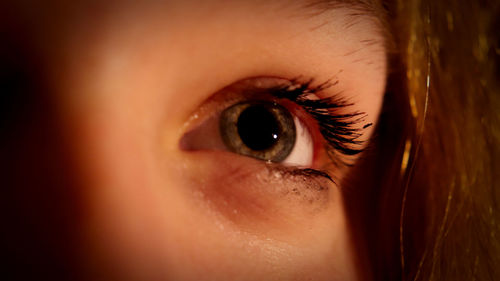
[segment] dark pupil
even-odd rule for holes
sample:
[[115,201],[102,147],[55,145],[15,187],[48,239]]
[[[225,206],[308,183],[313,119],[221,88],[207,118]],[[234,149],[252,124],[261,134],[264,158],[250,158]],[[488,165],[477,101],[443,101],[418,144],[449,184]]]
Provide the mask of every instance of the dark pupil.
[[245,145],[252,150],[265,150],[271,148],[279,139],[281,132],[278,122],[273,114],[269,110],[262,106],[258,105],[254,105],[249,107],[242,112],[239,117],[237,123],[238,134]]

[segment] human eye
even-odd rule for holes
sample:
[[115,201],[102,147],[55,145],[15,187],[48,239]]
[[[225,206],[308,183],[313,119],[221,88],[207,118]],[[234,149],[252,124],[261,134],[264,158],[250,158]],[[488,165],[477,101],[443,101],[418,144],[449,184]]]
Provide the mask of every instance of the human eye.
[[[321,159],[321,153],[327,154],[330,163],[345,163],[349,157],[361,153],[363,141],[359,140],[362,135],[363,128],[369,127],[370,123],[364,124],[362,128],[355,127],[356,124],[364,121],[364,113],[358,111],[350,112],[344,108],[353,107],[338,94],[324,98],[318,97],[334,85],[330,81],[311,87],[313,80],[305,81],[258,77],[239,81],[219,91],[201,107],[205,111],[210,107],[213,112],[206,113],[207,117],[203,121],[197,120],[195,125],[181,139],[181,148],[188,151],[205,150],[215,150],[228,151],[261,160],[269,164],[275,163],[309,169],[326,167],[325,159]],[[193,119],[198,119],[201,114],[195,113]]]
[[[289,79],[269,77],[254,77],[241,80],[231,84],[218,91],[199,106],[189,118],[179,144],[181,149],[190,156],[198,159],[200,173],[203,177],[204,190],[213,188],[209,194],[231,192],[223,201],[227,204],[230,198],[236,197],[244,201],[247,195],[249,201],[258,202],[262,201],[271,202],[285,210],[296,207],[305,201],[321,206],[330,199],[331,193],[329,189],[338,185],[347,172],[349,165],[353,164],[365,145],[362,139],[364,129],[372,125],[365,120],[365,113],[355,110],[355,105],[349,102],[336,87],[336,80],[315,84],[313,79]],[[294,204],[284,204],[279,201],[283,201]]]

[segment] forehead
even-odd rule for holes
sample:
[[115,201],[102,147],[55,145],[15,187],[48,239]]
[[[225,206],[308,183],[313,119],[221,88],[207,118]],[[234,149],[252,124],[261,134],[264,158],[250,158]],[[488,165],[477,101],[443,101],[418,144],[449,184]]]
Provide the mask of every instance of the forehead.
[[381,5],[379,1],[373,0],[275,0],[271,1],[255,0],[240,0],[236,1],[224,0],[148,0],[141,1],[127,0],[82,0],[72,1],[48,0],[41,2],[34,2],[27,5],[22,1],[11,1],[3,3],[5,13],[4,17],[9,15],[37,18],[45,18],[45,20],[55,20],[58,18],[70,18],[78,15],[92,17],[98,17],[103,15],[117,13],[126,11],[139,13],[154,10],[158,11],[175,10],[184,7],[194,11],[203,8],[207,8],[211,10],[222,9],[239,6],[242,7],[250,7],[268,9],[279,9],[294,10],[298,13],[314,16],[329,12],[336,9],[346,8],[356,11],[350,16],[362,16],[375,18],[380,17]]
[[163,23],[174,21],[178,24],[216,20],[221,20],[217,17],[231,17],[232,13],[235,19],[243,20],[242,15],[247,19],[256,18],[266,14],[276,19],[286,20],[299,18],[304,19],[320,18],[325,24],[339,18],[337,12],[342,9],[350,12],[341,14],[344,27],[353,26],[360,22],[370,21],[384,40],[388,31],[384,27],[384,14],[379,1],[373,0],[275,0],[271,1],[257,0],[240,0],[236,1],[224,0],[146,0],[142,1],[124,0],[81,0],[73,1],[49,0],[41,2],[36,1],[27,5],[22,1],[11,1],[2,3],[3,9],[2,21],[8,30],[10,25],[15,26],[15,32],[46,36],[55,35],[56,37],[73,32],[74,28],[104,24],[114,23],[125,24],[147,20],[154,18],[161,18]]

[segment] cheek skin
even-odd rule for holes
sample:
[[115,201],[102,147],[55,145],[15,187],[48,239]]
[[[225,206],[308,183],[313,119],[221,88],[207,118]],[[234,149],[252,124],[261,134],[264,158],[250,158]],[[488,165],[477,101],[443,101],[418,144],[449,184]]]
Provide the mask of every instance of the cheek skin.
[[[261,168],[240,168],[251,170],[240,173],[248,177],[241,180],[239,186],[234,183],[235,177],[224,178],[230,170],[213,158],[206,155],[188,155],[174,151],[165,151],[147,136],[136,133],[140,126],[134,119],[139,117],[121,113],[113,114],[115,105],[110,104],[105,112],[95,112],[97,117],[89,118],[89,114],[71,117],[73,127],[78,133],[75,146],[75,153],[80,155],[82,174],[86,174],[86,209],[88,214],[82,239],[87,247],[90,272],[106,276],[111,280],[199,280],[208,277],[215,280],[239,280],[244,277],[253,280],[302,280],[309,278],[316,280],[331,280],[332,275],[343,281],[350,278],[345,268],[336,268],[335,264],[342,264],[342,260],[349,259],[348,243],[344,233],[345,225],[341,201],[336,199],[339,192],[322,198],[320,204],[313,207],[309,202],[282,194],[284,186],[274,186],[269,189],[252,181],[249,171],[262,173]],[[219,158],[230,160],[235,157],[229,155],[225,157],[217,153]],[[247,159],[239,164],[247,166]],[[217,178],[223,178],[217,187]],[[252,186],[260,190],[250,190]]]

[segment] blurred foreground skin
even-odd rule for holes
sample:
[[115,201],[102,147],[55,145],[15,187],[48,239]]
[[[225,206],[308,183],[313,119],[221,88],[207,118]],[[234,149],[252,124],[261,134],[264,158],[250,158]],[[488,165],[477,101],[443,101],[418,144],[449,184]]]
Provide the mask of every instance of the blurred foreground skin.
[[[349,72],[349,65],[338,55],[328,55],[332,44],[323,38],[335,33],[341,22],[323,28],[321,18],[309,23],[300,14],[300,6],[285,1],[258,5],[251,1],[169,1],[140,4],[134,1],[101,2],[47,1],[41,2],[19,1],[15,3],[3,3],[0,9],[2,44],[0,48],[2,93],[2,171],[3,175],[2,216],[2,251],[7,262],[6,280],[360,280],[363,264],[354,254],[339,190],[332,187],[327,206],[318,209],[295,202],[281,202],[272,197],[261,199],[266,193],[245,195],[252,184],[244,180],[227,177],[225,168],[219,168],[217,159],[185,155],[177,146],[186,119],[210,94],[238,79],[261,75],[289,76],[312,75],[326,81],[332,74],[332,64]],[[384,87],[385,67],[383,51],[371,56],[378,70],[356,68],[349,73],[363,73],[365,82],[357,83],[361,109],[376,121]],[[218,184],[223,187],[236,187],[226,192],[242,192],[227,200],[220,200]],[[206,194],[196,189],[204,184],[212,193]],[[229,201],[234,208],[215,206]],[[342,11],[331,11],[332,15],[342,18]],[[332,52],[344,52],[340,43]],[[374,95],[363,97],[368,88]],[[228,162],[243,165],[242,159]],[[352,39],[346,35],[342,42],[348,42]],[[343,81],[357,81],[346,76]],[[279,210],[268,206],[285,206]],[[274,59],[274,51],[282,56]]]

